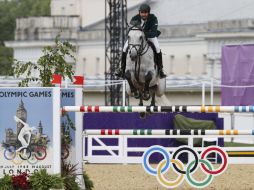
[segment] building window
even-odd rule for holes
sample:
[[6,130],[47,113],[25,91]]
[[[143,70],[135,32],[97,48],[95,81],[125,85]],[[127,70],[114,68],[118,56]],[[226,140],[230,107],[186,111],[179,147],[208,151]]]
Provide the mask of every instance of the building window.
[[175,56],[174,55],[170,55],[169,66],[169,73],[172,75],[174,75],[174,62]]
[[96,69],[95,75],[98,76],[100,75],[99,71],[100,67],[99,69],[100,65],[100,58],[98,57],[96,57],[96,63],[95,68],[96,66],[95,70]]
[[203,58],[202,69],[202,75],[206,75],[207,73],[207,66],[208,62],[207,55],[205,54],[203,54]]
[[87,70],[86,65],[87,67],[86,62],[86,58],[84,56],[83,61],[83,75],[86,76],[86,68]]
[[191,67],[190,63],[191,55],[187,54],[186,57],[186,73],[184,74],[189,75],[191,74]]

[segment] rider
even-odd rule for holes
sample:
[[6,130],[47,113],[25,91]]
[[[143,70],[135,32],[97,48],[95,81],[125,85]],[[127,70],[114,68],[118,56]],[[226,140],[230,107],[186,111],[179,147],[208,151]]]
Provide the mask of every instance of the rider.
[[[164,72],[163,73],[162,54],[159,45],[157,37],[159,36],[161,32],[157,30],[158,25],[158,21],[156,16],[154,14],[150,14],[150,6],[146,4],[142,4],[139,9],[139,14],[138,14],[132,18],[130,24],[135,25],[141,25],[147,39],[154,44],[156,51],[157,61],[158,71],[160,78],[165,78],[166,76]],[[125,43],[122,54],[121,69],[117,71],[116,75],[124,78],[124,76],[126,65],[126,60],[128,44],[128,39]]]

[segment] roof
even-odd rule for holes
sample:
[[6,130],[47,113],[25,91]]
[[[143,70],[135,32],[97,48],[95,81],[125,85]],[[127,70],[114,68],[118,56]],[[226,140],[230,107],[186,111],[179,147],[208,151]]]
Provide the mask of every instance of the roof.
[[[254,19],[254,0],[148,0],[144,2],[147,2],[151,7],[151,12],[157,16],[160,26],[173,26],[188,25],[207,24],[208,22],[215,21],[239,20],[246,19]],[[86,30],[90,30],[103,29],[105,25],[105,20],[103,19],[84,28]],[[128,21],[137,13],[140,5],[136,5],[129,8],[128,11]]]
[[254,18],[254,0],[152,0],[151,7],[151,12],[155,14],[158,18],[160,25],[172,25],[191,24],[206,23],[210,21],[232,20],[237,19],[247,19]]

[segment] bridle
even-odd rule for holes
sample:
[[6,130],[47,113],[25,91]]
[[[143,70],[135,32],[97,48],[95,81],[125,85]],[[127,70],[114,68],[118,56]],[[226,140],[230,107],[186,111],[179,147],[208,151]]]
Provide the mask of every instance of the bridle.
[[[130,51],[134,48],[136,50],[137,54],[137,58],[135,62],[135,77],[137,81],[138,82],[139,82],[140,66],[140,58],[148,51],[149,47],[148,43],[146,42],[145,44],[144,39],[144,37],[142,37],[141,42],[140,44],[135,44],[129,43],[129,40],[128,43],[128,50],[126,51]],[[143,32],[144,31],[140,28],[138,28],[134,26],[132,27],[131,27],[128,33],[132,30],[138,30]]]
[[[142,36],[141,43],[139,44],[133,44],[128,42],[128,47],[129,51],[134,48],[137,52],[138,57],[142,56],[143,55],[148,51],[149,47],[148,42],[147,44],[146,42],[144,46],[144,39]],[[139,28],[135,28],[133,27],[128,31],[134,30],[138,30],[142,32],[143,32],[143,30]]]

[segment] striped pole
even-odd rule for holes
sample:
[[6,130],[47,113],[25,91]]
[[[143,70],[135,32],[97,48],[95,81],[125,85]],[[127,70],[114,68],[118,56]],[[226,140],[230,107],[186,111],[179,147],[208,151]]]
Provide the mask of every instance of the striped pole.
[[254,135],[254,130],[215,130],[191,129],[183,129],[185,130],[177,129],[158,130],[148,129],[135,129],[131,130],[117,129],[100,129],[98,130],[86,130],[84,131],[84,135],[168,135],[172,136],[181,135],[202,136],[208,135],[207,136],[213,135],[216,136],[225,136],[229,135],[233,136],[242,135]]
[[254,106],[252,105],[250,106],[64,106],[62,109],[63,112],[140,112],[149,112],[153,113],[166,112],[189,112],[212,113],[225,112],[230,113],[239,112],[243,112],[247,113],[254,112]]

